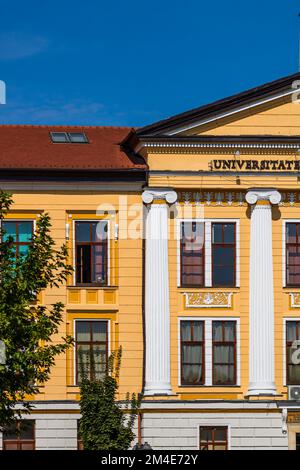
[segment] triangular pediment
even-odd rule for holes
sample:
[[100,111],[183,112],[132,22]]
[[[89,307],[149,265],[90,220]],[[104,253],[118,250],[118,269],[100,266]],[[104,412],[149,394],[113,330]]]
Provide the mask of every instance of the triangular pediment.
[[167,137],[172,138],[206,136],[237,136],[241,135],[252,136],[300,136],[300,104],[296,103],[300,95],[299,91],[300,83],[300,73],[297,73],[215,102],[169,118],[139,129],[136,134],[138,138],[158,138]]

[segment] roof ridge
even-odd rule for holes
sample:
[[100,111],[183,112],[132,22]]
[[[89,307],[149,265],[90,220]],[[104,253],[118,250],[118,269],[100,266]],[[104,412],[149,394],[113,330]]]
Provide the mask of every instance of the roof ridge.
[[0,124],[0,127],[25,128],[63,128],[81,128],[102,129],[131,129],[135,127],[133,126],[107,126],[87,125],[68,125],[70,124],[62,125],[55,125],[57,124],[49,125],[45,124],[41,125],[29,124]]

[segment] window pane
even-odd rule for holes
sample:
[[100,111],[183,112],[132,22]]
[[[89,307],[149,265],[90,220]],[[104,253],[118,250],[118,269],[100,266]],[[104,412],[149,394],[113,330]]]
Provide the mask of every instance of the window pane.
[[288,365],[288,375],[289,381],[290,383],[299,384],[300,386],[300,365]]
[[72,132],[68,133],[69,137],[71,142],[76,143],[86,143],[87,141],[86,135],[83,133],[79,133]]
[[203,336],[204,323],[201,321],[194,321],[193,324],[193,340],[196,341],[202,341],[204,334]]
[[182,321],[181,324],[181,340],[184,341],[190,341],[191,339],[191,322],[186,321]]
[[213,223],[212,226],[212,243],[221,243],[223,242],[222,231],[222,224]]
[[182,379],[183,383],[188,384],[194,384],[201,383],[202,379],[202,366],[200,365],[196,365],[184,364],[182,368]]
[[96,322],[92,322],[92,337],[93,341],[98,341],[105,342],[107,338],[107,322],[101,321],[94,321]]
[[90,283],[91,281],[91,246],[89,245],[78,245],[77,248],[77,282],[80,283]]
[[298,246],[289,246],[287,250],[287,261],[289,266],[292,265],[298,265],[299,267],[300,261],[300,246],[296,245]]
[[204,223],[188,222],[184,222],[181,227],[182,232],[181,235],[181,283],[185,286],[202,286],[204,283],[203,260],[204,261],[203,255],[204,249]]
[[232,266],[234,265],[235,253],[235,248],[233,247],[219,246],[214,246],[213,249],[213,259],[214,267],[217,266]]
[[219,363],[224,364],[233,363],[234,361],[234,346],[216,345],[214,347],[214,359],[215,363]]
[[105,275],[106,271],[105,267],[106,263],[106,245],[100,245],[102,246],[96,245],[98,246],[92,246],[91,248],[92,260],[92,282],[100,284],[105,282]]
[[225,267],[214,267],[213,270],[213,285],[216,286],[233,286],[235,281],[234,271],[234,267],[229,267],[223,266]]
[[29,247],[28,245],[19,245],[18,248],[18,252],[19,256],[26,257],[28,253]]
[[214,365],[214,384],[217,385],[225,384],[234,383],[234,366],[232,365]]
[[297,224],[293,223],[287,223],[286,226],[286,239],[287,243],[296,243],[296,242]]
[[68,142],[67,134],[63,132],[51,132],[51,138],[53,142]]
[[222,331],[222,322],[220,321],[213,321],[213,341],[221,341],[223,340]]
[[34,429],[35,421],[33,420],[22,420],[20,423],[20,438],[23,439],[34,439]]
[[30,242],[32,238],[33,226],[32,222],[27,222],[18,222],[18,242]]
[[201,364],[202,362],[202,346],[200,345],[185,345],[185,343],[182,347],[183,358],[183,362],[186,363],[197,364]]
[[226,428],[215,428],[214,435],[214,436],[215,441],[221,441],[226,442],[226,438],[227,432]]
[[108,224],[103,222],[93,222],[92,225],[92,239],[93,241],[97,241],[106,240],[107,238]]
[[233,223],[229,224],[224,224],[224,243],[234,243],[235,241],[235,224],[231,224]]
[[76,222],[76,241],[81,242],[87,241],[91,241],[90,224],[89,222]]
[[290,321],[286,322],[286,333],[287,341],[293,341],[297,339],[297,322],[295,321]]
[[76,321],[76,335],[77,341],[91,341],[90,328],[90,322],[86,321]]
[[224,340],[227,341],[235,341],[235,322],[225,322],[224,329],[224,336],[225,334]]
[[7,242],[8,238],[12,237],[14,242],[16,241],[16,222],[3,222],[2,225],[5,232],[4,237],[3,235],[3,240]]
[[201,427],[200,430],[200,435],[201,441],[212,441],[212,430],[211,428]]

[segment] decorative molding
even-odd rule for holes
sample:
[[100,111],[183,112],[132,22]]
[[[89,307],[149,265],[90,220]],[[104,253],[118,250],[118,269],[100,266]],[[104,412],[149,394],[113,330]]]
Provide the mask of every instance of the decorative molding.
[[184,292],[185,300],[185,306],[188,308],[230,308],[232,305],[232,298],[233,292]]
[[[212,191],[178,191],[178,203],[186,205],[196,205],[219,206],[243,206],[247,204],[246,197],[246,193],[241,191],[238,192],[234,191],[223,191],[223,192],[211,190]],[[271,204],[278,204],[279,206],[292,207],[300,207],[300,192],[296,191],[292,192],[280,192],[276,191],[275,199],[272,199]],[[264,199],[262,192],[259,192],[259,199]],[[279,197],[278,194],[282,195],[280,202],[272,202],[274,200],[278,201]],[[250,202],[250,204],[254,204],[254,202]]]
[[183,149],[200,148],[209,148],[213,149],[218,148],[222,149],[226,148],[235,149],[284,149],[290,150],[291,149],[296,150],[300,148],[300,144],[273,144],[269,143],[265,144],[253,143],[199,143],[183,142],[181,143],[177,142],[173,142],[161,141],[157,142],[153,141],[154,142],[147,142],[141,143],[137,146],[136,150],[137,152],[144,148],[179,148]]
[[290,302],[291,308],[300,308],[300,293],[290,293]]

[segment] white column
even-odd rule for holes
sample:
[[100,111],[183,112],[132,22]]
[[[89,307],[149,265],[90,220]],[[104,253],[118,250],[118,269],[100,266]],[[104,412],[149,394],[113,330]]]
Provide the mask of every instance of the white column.
[[160,395],[171,394],[170,369],[170,322],[169,299],[169,278],[168,255],[168,204],[173,204],[177,199],[176,191],[147,188],[142,195],[142,200],[147,206],[147,213],[145,223],[146,248],[145,255],[145,346],[146,350],[145,361],[145,395]]
[[272,204],[277,204],[281,201],[281,196],[279,192],[273,189],[268,190],[264,189],[252,189],[246,195],[246,200],[251,206],[250,260],[250,278],[249,282],[250,294],[250,310],[249,314],[250,334],[249,367],[250,365],[248,395],[272,395],[276,394],[276,390],[274,378],[274,299],[273,272],[272,239]]

